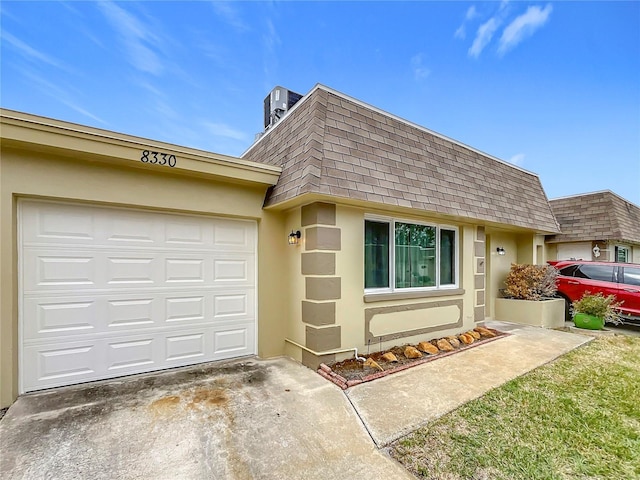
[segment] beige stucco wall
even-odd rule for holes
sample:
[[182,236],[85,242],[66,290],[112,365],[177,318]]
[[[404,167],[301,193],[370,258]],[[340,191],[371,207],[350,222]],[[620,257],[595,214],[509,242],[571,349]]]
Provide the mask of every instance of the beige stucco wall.
[[283,354],[283,332],[281,310],[285,304],[281,281],[276,278],[281,272],[278,258],[286,246],[286,231],[279,213],[273,212],[263,213],[262,206],[267,185],[245,183],[236,184],[204,178],[175,174],[171,169],[135,168],[98,161],[88,161],[80,153],[62,157],[49,153],[7,148],[3,145],[0,164],[1,173],[0,180],[0,406],[7,406],[16,398],[18,374],[18,297],[17,200],[22,197],[38,197],[57,200],[121,206],[168,211],[229,216],[256,219],[258,223],[259,247],[258,352],[261,357]]
[[[487,229],[487,268],[488,272],[487,277],[487,317],[494,318],[495,311],[495,299],[499,294],[499,290],[504,288],[504,281],[510,269],[512,263],[518,263],[518,236],[509,232]],[[498,255],[496,249],[501,246],[505,251],[505,255]]]

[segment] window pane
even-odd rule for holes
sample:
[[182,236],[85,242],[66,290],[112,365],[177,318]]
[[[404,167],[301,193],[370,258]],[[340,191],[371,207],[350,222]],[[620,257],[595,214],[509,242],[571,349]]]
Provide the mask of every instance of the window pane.
[[435,237],[436,231],[435,227],[397,222],[395,226],[395,288],[406,288],[435,286],[436,282],[435,245]]
[[455,231],[442,229],[440,232],[440,285],[450,285],[455,284]]
[[616,262],[627,263],[629,258],[628,249],[624,247],[620,247],[616,246],[615,248],[615,252]]
[[640,286],[640,268],[626,267],[624,269],[624,283],[629,285]]
[[389,288],[389,224],[384,222],[365,221],[365,288]]
[[609,266],[597,265],[581,265],[575,274],[576,277],[580,277],[590,279],[601,281],[606,281],[610,282],[615,281],[613,277],[613,267]]

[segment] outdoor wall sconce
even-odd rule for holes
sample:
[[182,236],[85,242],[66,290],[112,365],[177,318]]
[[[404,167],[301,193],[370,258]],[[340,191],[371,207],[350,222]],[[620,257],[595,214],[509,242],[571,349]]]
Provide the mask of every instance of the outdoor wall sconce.
[[294,232],[292,229],[292,231],[288,237],[288,241],[289,245],[298,245],[300,237],[301,237],[301,233],[299,230]]
[[498,255],[504,256],[506,253],[504,248],[502,247],[497,247],[497,249],[496,250]]

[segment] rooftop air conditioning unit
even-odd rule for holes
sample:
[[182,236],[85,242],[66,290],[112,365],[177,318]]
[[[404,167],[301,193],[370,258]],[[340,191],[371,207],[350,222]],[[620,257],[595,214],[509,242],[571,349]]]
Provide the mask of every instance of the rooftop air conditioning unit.
[[290,109],[301,99],[303,95],[291,91],[277,85],[264,100],[264,126],[265,130],[271,127],[286,114],[286,112]]

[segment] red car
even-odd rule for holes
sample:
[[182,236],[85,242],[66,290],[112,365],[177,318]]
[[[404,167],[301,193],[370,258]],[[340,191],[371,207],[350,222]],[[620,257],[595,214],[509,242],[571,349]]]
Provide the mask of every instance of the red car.
[[571,302],[580,299],[585,292],[596,293],[601,292],[605,295],[614,294],[619,301],[624,301],[621,307],[623,322],[627,323],[640,324],[640,264],[567,260],[565,261],[550,261],[549,264],[554,266],[559,271],[558,282],[558,295],[564,298],[567,304],[566,314],[569,319],[569,309]]

